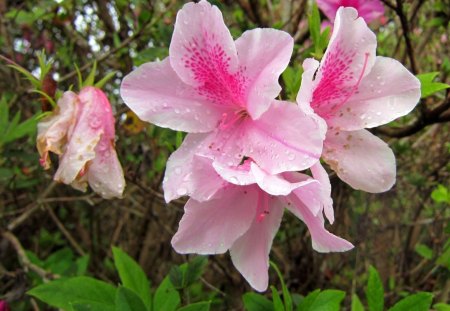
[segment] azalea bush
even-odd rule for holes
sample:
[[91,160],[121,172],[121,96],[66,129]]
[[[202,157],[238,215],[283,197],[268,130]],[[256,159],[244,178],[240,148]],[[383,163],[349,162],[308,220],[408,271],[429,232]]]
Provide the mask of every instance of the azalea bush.
[[205,1],[26,1],[21,4],[0,3],[0,70],[5,78],[0,81],[0,185],[2,192],[0,211],[0,310],[211,310],[411,310],[448,310],[450,247],[448,219],[450,201],[448,123],[450,119],[448,27],[450,12],[444,1]]

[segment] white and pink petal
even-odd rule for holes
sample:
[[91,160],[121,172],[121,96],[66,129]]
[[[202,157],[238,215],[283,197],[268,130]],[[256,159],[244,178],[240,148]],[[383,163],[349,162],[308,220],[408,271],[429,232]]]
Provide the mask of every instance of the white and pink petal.
[[316,76],[311,106],[321,116],[326,119],[342,106],[357,90],[363,78],[368,75],[375,62],[376,48],[376,36],[368,27],[365,22],[360,16],[358,19],[358,13],[353,7],[345,8],[341,7],[338,11],[331,39]]
[[277,97],[281,90],[281,87],[278,82],[281,73],[285,70],[289,63],[293,48],[294,42],[293,38],[286,32],[274,29],[264,29],[258,28],[244,32],[241,37],[236,40],[236,45],[240,67],[244,68],[243,73],[247,90],[246,105],[247,110],[253,119],[259,118],[269,107],[273,99]]
[[357,91],[328,121],[329,126],[349,131],[375,127],[388,123],[399,117],[404,116],[414,109],[420,99],[421,93],[420,81],[399,62],[395,59],[384,57],[377,57],[375,64],[371,71],[362,81]]
[[326,162],[337,174],[341,179],[355,189],[373,193],[383,192],[388,190],[395,184],[396,172],[395,157],[392,151],[386,143],[366,130],[361,130],[357,131],[329,131],[324,145],[324,150],[323,157]]
[[267,200],[267,204],[270,208],[264,215],[264,217],[255,217],[248,231],[242,236],[236,240],[230,249],[231,258],[234,265],[252,287],[256,290],[261,292],[266,290],[268,286],[269,255],[273,240],[279,228],[282,218],[284,210],[283,206],[279,199],[260,192],[259,196],[264,196],[264,200]]
[[210,200],[204,202],[200,202],[190,199],[185,206],[185,212],[179,224],[179,229],[172,239],[172,245],[178,253],[217,254],[226,252],[235,242],[236,240],[248,231],[255,217],[257,207],[256,203],[258,195],[258,189],[252,186],[246,187],[235,186],[230,184],[216,193]]
[[121,97],[130,109],[142,120],[153,123],[159,126],[187,132],[209,132],[216,128],[220,121],[224,112],[228,108],[212,104],[199,94],[197,90],[191,86],[184,83],[170,65],[169,57],[162,61],[143,64],[124,78],[121,85]]

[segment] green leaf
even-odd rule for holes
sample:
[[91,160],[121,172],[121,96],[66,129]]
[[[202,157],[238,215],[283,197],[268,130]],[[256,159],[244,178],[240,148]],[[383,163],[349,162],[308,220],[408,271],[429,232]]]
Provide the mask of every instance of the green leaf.
[[378,272],[373,266],[369,266],[369,275],[367,288],[366,293],[368,304],[369,311],[383,311],[384,307],[384,290],[382,282]]
[[184,279],[185,283],[184,286],[189,286],[195,282],[201,277],[208,262],[207,256],[197,256],[188,262],[186,270]]
[[351,311],[364,311],[364,308],[359,298],[356,294],[353,294],[352,297]]
[[83,83],[83,86],[93,86],[94,84],[97,67],[97,63],[94,59],[93,67],[92,67],[91,71],[86,79]]
[[[436,263],[437,264],[446,267],[449,271],[450,269],[450,237],[446,242],[444,248],[443,253],[437,258]],[[450,224],[448,225],[449,227],[450,225]]]
[[300,88],[302,75],[302,68],[291,67],[287,67],[285,71],[282,74],[282,78],[284,82],[286,94],[290,100],[295,100],[298,92]]
[[396,303],[393,307],[388,310],[390,311],[428,311],[431,305],[433,298],[433,294],[426,292],[422,292],[415,294],[411,295],[403,299]]
[[433,309],[435,309],[437,311],[450,311],[450,305],[445,303],[438,303],[433,305]]
[[277,289],[273,286],[271,286],[272,296],[274,308],[275,311],[285,311],[285,309],[282,301],[279,294],[278,293]]
[[70,310],[77,311],[115,311],[115,310],[114,306],[108,305],[101,303],[85,301],[77,301],[79,302],[72,303],[72,309]]
[[149,310],[144,304],[140,297],[132,290],[125,287],[119,287],[116,293],[115,301],[115,305],[116,311],[132,311],[145,310]]
[[301,311],[305,310],[312,311],[338,311],[342,308],[340,306],[342,301],[345,297],[345,292],[338,290],[325,290],[321,292],[317,290],[308,295],[299,305],[297,310]]
[[311,37],[311,39],[314,45],[314,46],[317,53],[320,43],[320,30],[321,26],[320,15],[317,5],[314,1],[310,13],[308,17],[309,29]]
[[117,71],[112,71],[105,76],[99,81],[95,83],[95,87],[100,88],[101,88],[111,79],[117,74]]
[[74,66],[77,74],[78,87],[80,91],[81,90],[83,86],[83,81],[81,72],[78,66],[74,62]]
[[429,260],[432,259],[433,255],[433,251],[428,246],[418,243],[420,244],[416,244],[415,249],[416,252],[423,257]]
[[167,276],[157,289],[154,296],[153,307],[153,311],[175,311],[180,303],[180,296],[178,292],[174,287],[170,281],[170,280]]
[[290,294],[285,283],[282,275],[280,271],[274,262],[270,261],[270,265],[276,272],[280,280],[282,287],[283,297],[285,309],[287,311],[292,311],[293,309],[292,303],[292,299]]
[[184,287],[185,283],[185,278],[184,271],[179,267],[181,266],[173,266],[170,271],[169,274],[169,278],[171,282],[176,289],[181,289]]
[[299,311],[306,310],[310,310],[311,305],[312,305],[317,298],[320,293],[320,289],[318,289],[311,292],[299,302],[297,310]]
[[197,302],[183,307],[178,309],[177,311],[209,311],[210,309],[210,302]]
[[88,266],[90,258],[90,257],[88,254],[77,259],[75,263],[76,267],[76,272],[74,273],[78,276],[84,275],[86,273]]
[[274,311],[274,306],[272,302],[262,295],[250,292],[251,293],[245,293],[242,297],[245,309],[245,310],[250,311]]
[[82,276],[66,279],[59,279],[36,287],[27,292],[28,294],[54,307],[69,310],[71,309],[71,304],[82,301],[83,302],[95,304],[102,304],[112,307],[114,306],[115,294],[116,289],[112,285],[89,277]]
[[9,67],[14,69],[19,72],[28,80],[32,83],[33,87],[38,88],[40,88],[41,84],[39,80],[35,77],[28,71],[24,68],[16,65],[8,65]]
[[421,84],[421,98],[425,98],[437,92],[445,89],[450,88],[450,85],[446,84],[447,83],[433,82],[433,81],[439,73],[440,72],[429,72],[431,73],[418,74],[416,77],[420,80]]
[[118,248],[113,247],[112,251],[113,251],[114,262],[120,277],[123,286],[132,290],[141,298],[148,310],[150,310],[151,304],[150,287],[149,282],[146,275],[140,266],[129,256],[124,252]]
[[431,195],[431,198],[437,203],[445,203],[450,204],[450,192],[448,189],[448,188],[441,184],[439,184],[436,189],[434,189]]

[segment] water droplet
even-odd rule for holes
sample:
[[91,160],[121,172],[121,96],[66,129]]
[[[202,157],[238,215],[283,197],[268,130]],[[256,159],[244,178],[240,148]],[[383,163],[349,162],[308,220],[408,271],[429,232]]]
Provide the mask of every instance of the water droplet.
[[181,174],[181,168],[177,167],[175,170],[175,172],[177,175]]
[[296,156],[294,155],[296,154],[290,153],[288,156],[288,160],[292,161],[293,160],[294,160]]
[[178,189],[177,192],[178,195],[183,196],[187,194],[187,189],[182,187]]

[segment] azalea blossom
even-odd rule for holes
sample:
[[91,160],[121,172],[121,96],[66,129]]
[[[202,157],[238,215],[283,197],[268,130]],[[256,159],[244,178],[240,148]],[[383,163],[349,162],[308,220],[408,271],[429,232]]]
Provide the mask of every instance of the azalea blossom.
[[368,23],[384,15],[384,6],[380,0],[317,0],[317,5],[328,18],[332,22],[334,22],[339,8],[342,7],[351,7],[357,10],[359,15]]
[[[313,248],[319,252],[341,252],[354,248],[351,243],[330,233],[324,226],[322,194],[320,183],[306,175],[295,172],[288,172],[277,175],[272,175],[262,169],[254,162],[247,158],[240,166],[233,168],[214,163],[208,158],[195,156],[194,170],[195,180],[208,182],[199,183],[191,198],[185,205],[185,213],[180,222],[178,230],[172,240],[172,245],[178,253],[217,254],[224,253],[229,250],[234,265],[255,290],[264,291],[268,285],[269,254],[273,240],[280,225],[285,207],[305,223],[311,234]],[[204,197],[210,198],[206,201],[198,201]]]
[[176,175],[181,175],[187,178],[192,168],[192,160],[195,154],[204,155],[223,165],[236,166],[246,157],[250,157],[260,166],[272,174],[307,169],[319,160],[324,137],[321,120],[314,115],[306,113],[293,104],[275,100],[281,89],[277,79],[288,65],[293,47],[293,39],[288,33],[273,29],[254,29],[246,32],[235,41],[225,25],[220,10],[203,0],[198,3],[188,3],[178,12],[168,57],[162,61],[143,64],[124,78],[121,87],[121,95],[124,101],[141,119],[163,127],[189,132],[187,141],[197,141],[195,150],[187,147],[188,142],[172,155],[166,170],[165,194],[168,201],[178,195],[173,191],[187,194],[182,185],[173,185],[174,191],[166,190]]
[[301,86],[297,99],[300,106],[310,107],[327,122],[328,128],[324,145],[323,158],[341,179],[356,189],[372,192],[381,192],[390,189],[395,182],[396,168],[394,154],[387,144],[365,129],[382,125],[407,114],[415,107],[420,98],[420,81],[399,62],[391,58],[376,56],[376,36],[367,26],[365,22],[354,8],[339,8],[331,39],[321,63],[313,59],[308,59],[303,62],[304,72]]
[[106,96],[100,89],[92,87],[84,87],[79,94],[69,91],[65,92],[58,102],[54,112],[38,124],[37,148],[40,153],[42,166],[47,170],[50,166],[49,151],[59,155],[59,166],[54,177],[55,180],[70,185],[78,190],[85,191],[88,183],[93,190],[105,198],[121,197],[124,189],[125,183],[123,172],[115,150],[115,134],[114,119],[109,101]]

